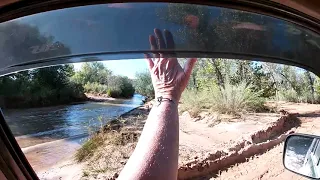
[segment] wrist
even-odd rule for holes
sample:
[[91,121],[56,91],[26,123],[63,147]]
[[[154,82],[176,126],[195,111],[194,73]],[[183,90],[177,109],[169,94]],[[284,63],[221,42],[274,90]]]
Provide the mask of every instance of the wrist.
[[168,101],[165,101],[160,104],[156,104],[154,107],[159,110],[159,109],[166,110],[175,111],[179,108],[178,107],[177,105],[173,103]]
[[157,94],[156,92],[155,99],[157,102],[158,98],[162,97],[163,100],[168,99],[172,100],[174,103],[178,104],[179,102],[180,97],[178,96],[167,93],[161,93]]
[[173,100],[172,97],[162,96],[157,97],[155,98],[155,102],[154,105],[156,106],[160,106],[162,104],[170,104],[176,106],[178,106],[178,100],[177,102],[174,98]]

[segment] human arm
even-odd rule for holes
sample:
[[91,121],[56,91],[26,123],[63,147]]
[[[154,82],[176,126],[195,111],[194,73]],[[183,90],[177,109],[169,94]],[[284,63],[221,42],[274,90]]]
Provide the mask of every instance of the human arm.
[[[176,58],[166,58],[163,54],[155,55],[154,61],[150,56],[147,56],[147,60],[152,79],[156,97],[161,97],[166,98],[158,105],[154,105],[149,115],[137,145],[133,153],[124,168],[120,174],[119,179],[177,179],[178,158],[179,142],[179,130],[178,103],[182,93],[187,84],[193,67],[196,61],[195,58],[188,60],[184,69],[179,64]],[[171,32],[164,30],[165,41],[160,30],[155,29],[155,36],[150,36],[149,39],[152,50],[159,49],[174,49],[174,42]],[[168,99],[173,101],[166,100]]]

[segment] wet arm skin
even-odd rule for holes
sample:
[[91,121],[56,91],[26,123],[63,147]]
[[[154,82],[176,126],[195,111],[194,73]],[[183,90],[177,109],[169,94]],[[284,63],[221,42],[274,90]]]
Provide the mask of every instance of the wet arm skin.
[[[154,105],[149,115],[137,145],[133,153],[121,173],[120,172],[119,180],[158,180],[176,180],[177,178],[179,139],[179,130],[178,103],[182,93],[188,83],[189,78],[196,60],[195,58],[189,59],[184,68],[181,67],[176,58],[167,58],[162,54],[158,54],[152,59],[149,54],[146,57],[152,80],[155,91],[155,96],[160,97],[167,98],[173,101],[164,100],[158,105]],[[154,30],[155,36],[150,36],[149,40],[152,50],[159,49],[174,49],[174,43],[172,35],[169,31],[164,30],[165,39],[164,39],[161,31],[157,29]]]

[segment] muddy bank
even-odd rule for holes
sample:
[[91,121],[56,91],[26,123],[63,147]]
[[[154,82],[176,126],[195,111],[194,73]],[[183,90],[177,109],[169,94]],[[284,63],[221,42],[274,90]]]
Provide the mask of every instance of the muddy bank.
[[209,175],[213,178],[220,171],[224,170],[229,167],[238,163],[246,162],[252,156],[261,154],[281,143],[285,139],[287,135],[293,132],[291,129],[300,125],[300,121],[293,115],[287,113],[281,117],[275,122],[266,128],[253,133],[239,141],[233,145],[227,150],[222,150],[211,153],[208,153],[206,157],[193,157],[195,159],[180,166],[178,170],[178,179],[193,179],[197,177],[201,177]]
[[[128,101],[122,104],[107,105],[112,103],[90,103],[78,105],[74,105],[63,109],[57,107],[58,109],[47,108],[37,109],[36,112],[39,112],[42,121],[34,118],[38,117],[33,113],[29,111],[25,112],[30,114],[30,120],[23,119],[23,122],[30,123],[32,121],[42,128],[46,129],[45,125],[47,125],[51,122],[58,119],[56,116],[61,112],[65,115],[60,117],[63,126],[65,124],[71,125],[63,128],[59,128],[55,130],[42,132],[37,136],[26,135],[15,137],[21,147],[24,147],[23,151],[28,160],[37,173],[39,172],[44,173],[53,168],[57,167],[57,164],[66,160],[73,160],[73,156],[78,149],[85,143],[87,139],[95,130],[89,131],[87,127],[79,123],[83,121],[86,122],[91,117],[95,119],[98,125],[92,124],[92,126],[99,128],[100,124],[98,115],[103,113],[107,115],[113,114],[109,117],[105,117],[106,122],[111,119],[117,118],[118,119],[124,116],[128,116],[133,112],[135,108],[139,108],[141,103],[135,104],[136,100],[132,100],[132,104]],[[21,126],[22,123],[15,123],[20,125],[20,126],[25,129],[29,126]],[[11,120],[17,119],[13,117],[18,117],[21,115],[11,117]],[[91,109],[89,111],[83,109]],[[75,123],[72,127],[71,123]],[[64,122],[72,122],[70,123],[63,123]],[[43,114],[47,116],[41,116]],[[51,118],[48,118],[49,114]],[[55,115],[52,118],[51,115]]]
[[101,102],[110,101],[114,101],[118,99],[116,98],[109,97],[107,94],[99,94],[85,93],[85,94],[88,99],[88,100],[96,102]]
[[[197,179],[208,175],[211,177],[218,172],[238,163],[245,162],[251,157],[263,153],[282,142],[293,127],[299,126],[299,120],[290,114],[281,115],[273,113],[255,114],[248,115],[242,119],[232,119],[232,122],[218,122],[213,128],[211,125],[214,118],[209,116],[201,120],[195,120],[184,114],[180,116],[179,160],[178,179]],[[86,166],[84,170],[87,179],[114,179],[121,171],[134,149],[139,136],[149,112],[149,107],[142,106],[121,116],[120,121],[114,121],[104,127],[104,136],[111,138],[117,139],[117,144],[109,141],[96,150],[93,156],[86,161]],[[129,139],[131,143],[126,143]],[[105,173],[96,173],[101,171]],[[238,140],[234,140],[240,137]]]
[[[77,163],[84,164],[84,167],[82,173],[82,179],[115,179],[129,158],[135,147],[148,115],[150,111],[151,102],[144,105],[134,109],[122,115],[106,124],[103,128],[96,132],[83,146],[79,149],[75,155],[75,160]],[[90,147],[88,146],[90,143]]]

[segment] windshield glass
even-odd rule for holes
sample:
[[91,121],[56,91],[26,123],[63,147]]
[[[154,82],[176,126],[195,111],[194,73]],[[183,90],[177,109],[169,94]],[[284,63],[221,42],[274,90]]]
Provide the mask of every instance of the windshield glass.
[[[237,10],[215,7],[197,5],[166,3],[124,3],[122,4],[104,4],[70,8],[40,13],[6,22],[0,24],[0,55],[1,59],[0,68],[2,74],[12,71],[22,69],[21,65],[28,65],[37,64],[42,66],[60,63],[82,61],[133,58],[143,58],[142,52],[150,51],[148,43],[148,36],[156,28],[170,30],[173,34],[176,45],[174,50],[179,57],[217,57],[261,60],[266,61],[270,60],[302,66],[316,73],[313,66],[320,66],[314,57],[319,57],[320,36],[306,29],[285,21],[262,15]],[[174,49],[165,49],[169,52]]]

